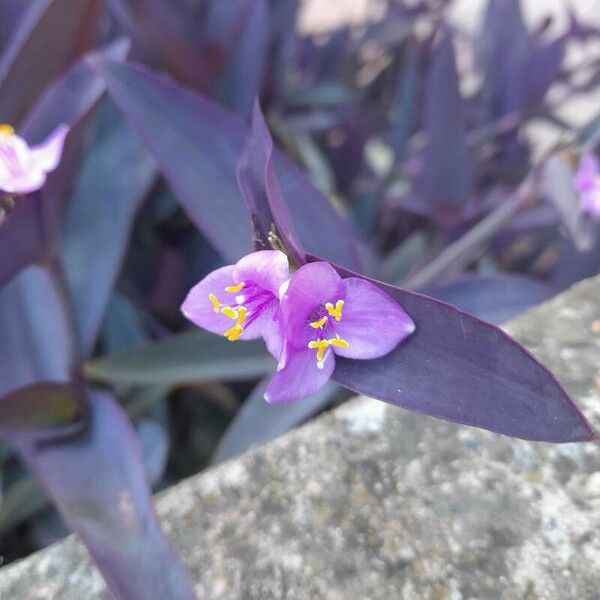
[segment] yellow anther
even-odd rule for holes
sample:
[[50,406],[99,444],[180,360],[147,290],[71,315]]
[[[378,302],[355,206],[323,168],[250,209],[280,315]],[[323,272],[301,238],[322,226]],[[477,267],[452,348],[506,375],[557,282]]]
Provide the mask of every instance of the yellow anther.
[[13,127],[9,125],[5,124],[0,124],[0,136],[5,136],[9,137],[14,135],[15,131]]
[[220,303],[215,295],[211,293],[208,297],[212,305],[214,310],[216,313],[220,312]]
[[220,312],[230,319],[237,320],[239,317],[239,312],[235,310],[230,307],[226,306],[220,309]]
[[324,359],[325,352],[330,344],[328,340],[320,340],[316,341],[312,341],[308,343],[308,349],[317,349],[316,357],[317,363],[321,365],[322,369],[322,363]]
[[238,316],[236,325],[241,327],[245,321],[247,316],[248,311],[246,307],[242,306],[238,309],[239,314]]
[[235,326],[224,332],[224,336],[231,342],[236,341],[240,338],[243,332],[243,328],[237,324]]
[[328,340],[328,341],[331,346],[332,346],[340,348],[347,348],[349,347],[349,343],[345,340],[341,338],[335,338]]
[[242,290],[245,286],[245,282],[241,282],[238,284],[233,286],[229,286],[225,288],[225,291],[231,294],[234,294]]
[[344,300],[338,300],[335,306],[329,302],[325,304],[325,308],[330,316],[335,318],[336,321],[340,321],[342,317],[342,311],[344,304]]
[[248,312],[248,308],[242,306],[237,309],[233,309],[230,307],[225,307],[221,308],[221,313],[228,317],[236,320],[236,324],[231,328],[224,332],[224,336],[230,341],[235,341],[240,338],[244,331],[243,325],[246,319]]
[[310,326],[314,329],[322,329],[325,325],[328,320],[328,316],[323,316],[320,320],[316,321],[310,323]]

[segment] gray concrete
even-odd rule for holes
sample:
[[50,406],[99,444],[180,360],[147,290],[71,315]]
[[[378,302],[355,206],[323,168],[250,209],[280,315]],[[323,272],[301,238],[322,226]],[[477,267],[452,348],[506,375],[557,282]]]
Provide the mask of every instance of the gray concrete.
[[[272,443],[186,481],[159,496],[157,504],[164,526],[192,573],[200,599],[214,599],[441,600],[599,600],[600,594],[600,446],[594,444],[550,445],[520,441],[411,414],[369,399],[359,399]],[[581,283],[572,290],[511,323],[506,330],[523,342],[556,373],[595,425],[600,427],[600,277]],[[94,600],[106,597],[102,583],[79,543],[71,539],[0,571],[0,598],[13,600]]]

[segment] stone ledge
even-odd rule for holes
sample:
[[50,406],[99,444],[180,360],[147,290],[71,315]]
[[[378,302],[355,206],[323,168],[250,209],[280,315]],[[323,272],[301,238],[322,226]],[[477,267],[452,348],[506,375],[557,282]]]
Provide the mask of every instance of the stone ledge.
[[[525,442],[416,415],[367,399],[358,399],[271,443],[183,482],[157,497],[157,507],[167,533],[183,556],[201,599],[309,599],[502,600],[596,600],[600,599],[600,448],[598,444],[551,445]],[[600,336],[592,331],[594,321],[600,320],[600,279],[586,280],[566,293],[510,323],[506,329],[553,370],[597,428],[600,424]],[[15,600],[92,600],[108,598],[102,582],[81,545],[73,538],[0,570],[0,597]]]

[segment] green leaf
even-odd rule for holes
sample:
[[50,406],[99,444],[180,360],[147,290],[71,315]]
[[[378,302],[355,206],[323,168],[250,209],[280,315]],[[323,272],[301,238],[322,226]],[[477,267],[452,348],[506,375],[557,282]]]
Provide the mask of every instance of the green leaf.
[[266,351],[262,342],[256,341],[231,343],[223,338],[198,331],[184,333],[132,350],[119,352],[88,362],[85,366],[85,374],[89,379],[106,383],[123,383],[143,385],[170,385],[193,384],[217,379],[232,381],[249,379],[261,376],[273,367],[273,360]]

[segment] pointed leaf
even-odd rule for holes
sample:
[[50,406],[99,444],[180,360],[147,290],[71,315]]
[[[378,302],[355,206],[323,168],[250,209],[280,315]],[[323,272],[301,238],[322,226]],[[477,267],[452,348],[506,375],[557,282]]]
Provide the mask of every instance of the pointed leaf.
[[[61,164],[57,172],[53,173],[42,192],[19,199],[15,208],[0,225],[0,287],[21,269],[27,265],[42,258],[47,250],[47,243],[42,202],[60,204],[62,200],[62,191],[66,186],[72,169],[70,164]],[[105,88],[104,83],[86,63],[79,62],[66,72],[64,76],[47,90],[27,117],[20,132],[30,143],[39,143],[60,123],[67,124],[74,129],[92,109],[103,93]],[[124,58],[129,46],[123,42],[117,42],[101,52],[115,59]],[[69,139],[62,160],[70,163]]]
[[271,39],[269,4],[268,0],[250,0],[247,7],[243,7],[246,14],[241,29],[238,33],[236,44],[220,85],[220,97],[225,105],[244,117],[250,115],[255,99],[260,93],[266,70],[268,54]]
[[[190,217],[225,258],[234,261],[251,250],[251,226],[236,183],[235,170],[249,132],[241,120],[213,103],[139,67],[96,61],[96,66],[106,81],[111,96],[125,114],[155,157],[173,192]],[[284,198],[302,243],[307,249],[359,270],[361,266],[355,251],[356,238],[348,223],[344,221],[301,171],[280,153],[275,152],[274,163]]]
[[101,2],[97,0],[34,0],[20,20],[18,29],[14,34],[0,61],[0,113],[4,122],[18,124],[42,90],[74,60],[91,46],[100,15]]
[[490,323],[501,324],[516,316],[532,306],[543,302],[551,298],[556,291],[549,285],[525,276],[504,274],[491,274],[468,276],[452,282],[429,287],[422,292],[427,295],[455,306],[466,312]]
[[275,405],[268,404],[263,397],[269,379],[265,377],[255,388],[226,430],[211,460],[212,465],[218,463],[243,453],[252,446],[265,444],[309,419],[332,403],[340,388],[334,384],[328,384],[318,392],[310,397],[294,403]]
[[254,229],[255,249],[270,249],[268,241],[272,225],[276,226],[277,233],[297,265],[304,262],[304,252],[298,240],[273,167],[273,141],[262,114],[258,101],[256,101],[253,113],[251,133],[239,163],[237,173],[238,182],[242,195],[249,209]]
[[140,448],[134,432],[124,413],[110,396],[96,393],[91,399],[92,412],[89,428],[77,436],[51,443],[40,445],[30,442],[23,442],[18,445],[20,453],[49,493],[65,520],[84,542],[105,580],[110,591],[116,600],[194,600],[191,583],[180,562],[161,531],[152,503],[149,487],[145,480]]
[[85,373],[89,379],[104,382],[113,382],[143,385],[178,385],[217,380],[225,380],[232,381],[250,379],[262,375],[273,367],[273,361],[261,342],[255,341],[231,343],[224,338],[212,335],[198,330],[176,335],[164,340],[126,351],[119,352],[88,362],[85,368]]
[[65,219],[62,240],[62,252],[65,274],[71,291],[82,352],[86,355],[92,350],[109,298],[129,241],[129,236],[138,208],[155,180],[156,173],[153,160],[126,123],[117,115],[109,133],[104,135],[91,150],[82,166]]
[[[71,374],[74,364],[74,351],[67,313],[61,296],[53,279],[47,271],[38,267],[28,267],[0,291],[0,397],[0,436],[19,435],[54,436],[68,433],[85,410],[79,392],[71,383]],[[40,302],[43,298],[43,310]]]
[[426,85],[425,112],[425,129],[428,141],[425,150],[425,168],[422,181],[427,203],[437,209],[438,213],[455,212],[456,206],[467,203],[471,198],[471,174],[463,127],[463,101],[460,95],[454,48],[451,35],[448,31],[442,31],[442,36],[434,50]]
[[[554,442],[570,442],[596,439],[596,434],[553,375],[526,350],[500,329],[437,300],[393,286],[372,281],[400,303],[416,324],[416,331],[388,355],[376,360],[365,361],[337,358],[333,379],[349,389],[413,411],[525,439]],[[338,269],[343,276],[352,276],[350,272]]]

